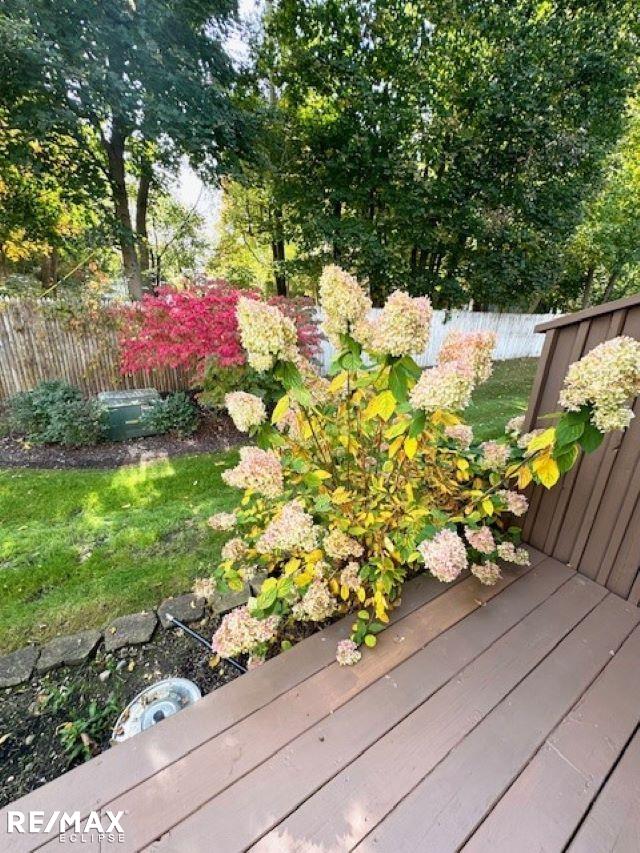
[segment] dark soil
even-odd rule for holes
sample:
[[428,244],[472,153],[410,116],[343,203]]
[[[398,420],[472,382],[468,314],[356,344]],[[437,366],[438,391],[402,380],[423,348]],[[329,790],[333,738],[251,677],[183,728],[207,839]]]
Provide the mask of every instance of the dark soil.
[[[140,691],[158,680],[172,676],[188,678],[197,684],[204,695],[238,677],[240,673],[226,662],[215,662],[205,648],[179,630],[165,630],[158,626],[152,641],[145,646],[125,648],[108,655],[101,646],[96,657],[79,667],[63,667],[22,685],[0,691],[0,807],[30,792],[95,754],[110,748],[110,737],[119,714]],[[89,719],[89,706],[94,700],[98,711],[89,725],[86,753],[71,758],[61,742],[62,727],[69,722]],[[218,624],[218,617],[209,617],[194,628],[209,639]],[[99,676],[107,670],[110,674],[103,683]],[[72,746],[83,747],[79,737]]]
[[57,445],[30,446],[18,437],[6,436],[0,438],[0,467],[10,467],[52,469],[83,468],[115,468],[144,461],[186,455],[223,451],[246,441],[246,437],[237,431],[227,414],[215,414],[204,412],[200,428],[193,436],[183,439],[169,435],[150,436],[125,442],[106,442],[86,447],[65,447]]

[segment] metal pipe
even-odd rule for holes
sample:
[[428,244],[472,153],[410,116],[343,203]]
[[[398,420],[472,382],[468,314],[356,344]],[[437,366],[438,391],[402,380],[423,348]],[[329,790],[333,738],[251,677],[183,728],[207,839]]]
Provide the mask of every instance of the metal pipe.
[[[203,636],[186,625],[171,614],[167,613],[165,615],[166,619],[174,624],[197,641],[206,647],[210,652],[215,653],[215,651],[209,641]],[[242,673],[246,673],[248,669],[232,658],[221,658]]]

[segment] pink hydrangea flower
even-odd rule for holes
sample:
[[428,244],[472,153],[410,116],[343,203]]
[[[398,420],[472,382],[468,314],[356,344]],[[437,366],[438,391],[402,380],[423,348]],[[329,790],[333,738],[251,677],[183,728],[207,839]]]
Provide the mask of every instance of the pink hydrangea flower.
[[453,329],[446,337],[439,354],[438,364],[453,363],[469,366],[476,384],[486,381],[492,373],[492,355],[497,339],[495,333],[489,332],[464,333]]
[[524,414],[519,416],[515,416],[509,420],[505,426],[505,433],[515,438],[515,437],[519,436],[522,431],[524,425],[525,419]]
[[250,614],[246,605],[234,609],[225,615],[212,640],[212,649],[222,657],[226,658],[252,651],[258,645],[272,641],[276,635],[280,619],[276,616],[270,616],[264,619],[257,619]]
[[410,400],[414,408],[421,409],[428,413],[441,409],[453,411],[464,409],[469,404],[473,388],[473,378],[471,374],[453,362],[424,370],[412,390],[410,396]]
[[336,659],[340,666],[350,666],[355,664],[360,660],[362,656],[356,643],[350,639],[346,639],[341,641],[337,644]]
[[330,342],[337,348],[341,348],[339,335],[352,332],[355,326],[365,318],[367,313],[372,307],[371,300],[360,286],[355,278],[336,265],[329,265],[324,267],[319,283],[320,302],[325,314],[325,318],[322,328]]
[[360,565],[356,562],[351,560],[340,573],[340,584],[348,589],[352,591],[357,590],[361,585],[359,573]]
[[429,299],[425,297],[412,298],[405,292],[397,290],[391,294],[382,310],[373,320],[363,322],[356,330],[355,334],[364,347],[374,352],[389,354],[397,357],[416,353],[421,354],[426,348],[428,344],[432,314],[432,308]]
[[502,542],[497,548],[498,556],[505,561],[508,562],[519,565],[529,565],[530,560],[528,551],[524,548],[516,548],[512,542]]
[[209,517],[208,522],[207,522],[212,529],[218,531],[227,531],[235,527],[237,519],[234,513],[221,512]]
[[351,556],[356,558],[362,556],[363,552],[363,547],[358,541],[338,529],[334,529],[325,536],[323,544],[324,550],[328,557],[337,560],[341,560],[346,559]]
[[228,412],[238,430],[242,432],[248,432],[251,428],[259,426],[266,418],[266,410],[262,399],[252,394],[240,391],[225,394],[225,404]]
[[468,544],[479,552],[485,554],[489,554],[496,550],[496,546],[492,531],[489,527],[483,526],[477,530],[473,530],[469,527],[465,527],[465,534]]
[[483,453],[481,461],[484,466],[488,468],[497,469],[503,468],[506,464],[510,455],[510,446],[495,441],[485,441],[481,446]]
[[272,368],[277,360],[292,361],[297,353],[297,333],[295,324],[276,307],[257,300],[241,297],[237,302],[236,314],[242,345],[246,352],[248,364],[260,373]]
[[276,497],[282,493],[283,487],[283,473],[279,458],[271,449],[266,451],[256,447],[251,446],[240,448],[240,462],[234,467],[223,472],[222,477],[223,481],[231,486],[244,489],[251,489],[270,498]]
[[461,574],[467,567],[468,563],[465,545],[461,538],[453,531],[445,529],[437,533],[433,539],[425,540],[418,546],[418,550],[421,554],[426,567],[435,577],[444,582],[451,582]]
[[470,569],[472,574],[483,584],[488,585],[494,585],[501,577],[500,567],[496,563],[490,562],[478,564],[473,564]]
[[464,449],[468,449],[473,440],[473,428],[463,423],[447,426],[446,425],[444,432],[446,437],[455,441]]
[[319,529],[314,525],[312,516],[306,512],[300,501],[294,500],[283,505],[279,512],[268,525],[256,543],[256,550],[262,554],[266,554],[278,551],[287,552],[298,550],[309,552],[317,548]]
[[508,511],[517,516],[522,516],[528,510],[528,499],[522,494],[512,490],[498,490],[497,495],[505,501]]
[[226,542],[221,551],[221,556],[223,560],[238,561],[246,554],[247,547],[244,541],[240,537],[236,537]]
[[332,616],[336,608],[336,602],[334,598],[331,594],[326,583],[321,580],[314,580],[310,585],[299,603],[297,611],[299,615],[306,619],[317,622],[321,622]]
[[571,411],[577,411],[584,405],[591,404],[593,408],[592,423],[603,433],[626,428],[634,416],[628,402],[640,393],[640,342],[628,336],[620,336],[598,345],[580,360],[570,365],[559,399],[560,405]]

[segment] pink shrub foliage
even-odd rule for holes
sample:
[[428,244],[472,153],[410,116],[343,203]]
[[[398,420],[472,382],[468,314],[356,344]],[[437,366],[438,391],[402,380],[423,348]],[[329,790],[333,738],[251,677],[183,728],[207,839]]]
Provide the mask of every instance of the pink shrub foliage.
[[[223,280],[208,280],[181,290],[167,285],[154,294],[145,294],[140,302],[120,308],[120,321],[121,373],[169,367],[193,370],[195,374],[202,369],[207,359],[215,358],[220,367],[240,367],[246,365],[246,354],[241,344],[236,313],[237,301],[242,297],[260,300],[261,296],[256,291],[234,288]],[[310,299],[275,297],[268,300],[269,304],[275,305],[295,323],[299,349],[310,359],[318,353],[320,335],[315,320],[313,303]]]

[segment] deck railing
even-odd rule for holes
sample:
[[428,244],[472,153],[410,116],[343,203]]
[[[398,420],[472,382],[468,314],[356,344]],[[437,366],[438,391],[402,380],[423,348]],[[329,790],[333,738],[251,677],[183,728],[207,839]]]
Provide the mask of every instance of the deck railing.
[[[582,457],[557,487],[549,491],[537,487],[532,490],[530,508],[525,519],[523,537],[531,545],[563,562],[617,594],[638,604],[640,600],[640,397],[634,403],[635,417],[627,431],[609,434],[597,452]],[[559,393],[569,365],[602,342],[624,334],[640,340],[640,293],[630,297],[541,323],[535,330],[546,335],[528,410],[526,427],[543,426],[548,422],[538,422],[539,415],[556,411]]]

